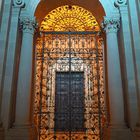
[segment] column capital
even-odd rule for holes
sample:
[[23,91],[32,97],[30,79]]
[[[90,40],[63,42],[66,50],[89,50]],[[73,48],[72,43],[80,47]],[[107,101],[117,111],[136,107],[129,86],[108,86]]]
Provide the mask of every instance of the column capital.
[[13,0],[13,6],[15,7],[22,8],[26,5],[25,4],[24,0]]
[[126,6],[127,4],[127,0],[115,0],[114,5],[117,7]]
[[34,17],[33,18],[29,17],[20,17],[20,22],[21,28],[23,32],[27,32],[33,34],[35,30],[36,29],[38,24],[37,23]]
[[111,18],[105,17],[104,20],[101,25],[105,32],[107,33],[111,33],[112,32],[117,33],[118,29],[119,31],[120,25],[120,19],[118,18]]
[[114,4],[115,6],[116,7],[120,10],[121,16],[124,16],[122,14],[128,14],[127,2],[128,4],[127,0],[115,0]]

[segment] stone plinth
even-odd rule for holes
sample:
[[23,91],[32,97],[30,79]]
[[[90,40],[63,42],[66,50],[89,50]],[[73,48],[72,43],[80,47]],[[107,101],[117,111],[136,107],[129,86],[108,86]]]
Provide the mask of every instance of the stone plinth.
[[105,129],[103,137],[104,137],[103,140],[134,140],[131,132],[129,129],[125,129],[119,128],[121,129],[117,128],[114,128],[110,129],[112,128],[108,128],[106,129]]
[[37,134],[36,130],[34,126],[23,126],[19,127],[21,126],[17,126],[14,128],[9,129],[6,133],[7,133],[6,136],[6,140],[37,140]]

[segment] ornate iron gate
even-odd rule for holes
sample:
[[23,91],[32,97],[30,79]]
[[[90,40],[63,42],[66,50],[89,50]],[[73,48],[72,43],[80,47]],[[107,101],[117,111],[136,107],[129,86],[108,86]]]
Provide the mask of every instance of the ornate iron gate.
[[102,140],[102,131],[104,127],[106,121],[104,97],[103,69],[103,55],[101,39],[97,33],[93,32],[42,32],[41,36],[38,40],[36,48],[36,67],[35,98],[34,115],[34,119],[38,132],[39,140]]

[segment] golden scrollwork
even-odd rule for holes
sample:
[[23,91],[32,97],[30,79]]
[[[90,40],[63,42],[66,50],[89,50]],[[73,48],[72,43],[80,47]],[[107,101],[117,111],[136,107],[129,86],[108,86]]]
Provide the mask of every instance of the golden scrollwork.
[[43,20],[41,24],[40,30],[43,31],[100,31],[100,29],[99,25],[96,20],[92,13],[81,7],[73,5],[72,6],[68,5],[66,5],[57,8],[48,13],[44,19]]

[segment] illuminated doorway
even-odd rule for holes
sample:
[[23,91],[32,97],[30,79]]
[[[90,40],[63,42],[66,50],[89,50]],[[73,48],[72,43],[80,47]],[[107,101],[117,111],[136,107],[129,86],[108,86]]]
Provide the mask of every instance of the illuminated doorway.
[[36,50],[36,71],[35,94],[34,117],[35,122],[38,132],[38,139],[41,140],[100,140],[102,139],[102,130],[106,120],[105,114],[104,91],[103,68],[103,60],[102,39],[100,35],[100,28],[94,16],[88,11],[80,7],[76,6],[70,6],[66,5],[58,8],[52,11],[46,16],[42,22],[40,29],[41,37],[37,39]]

